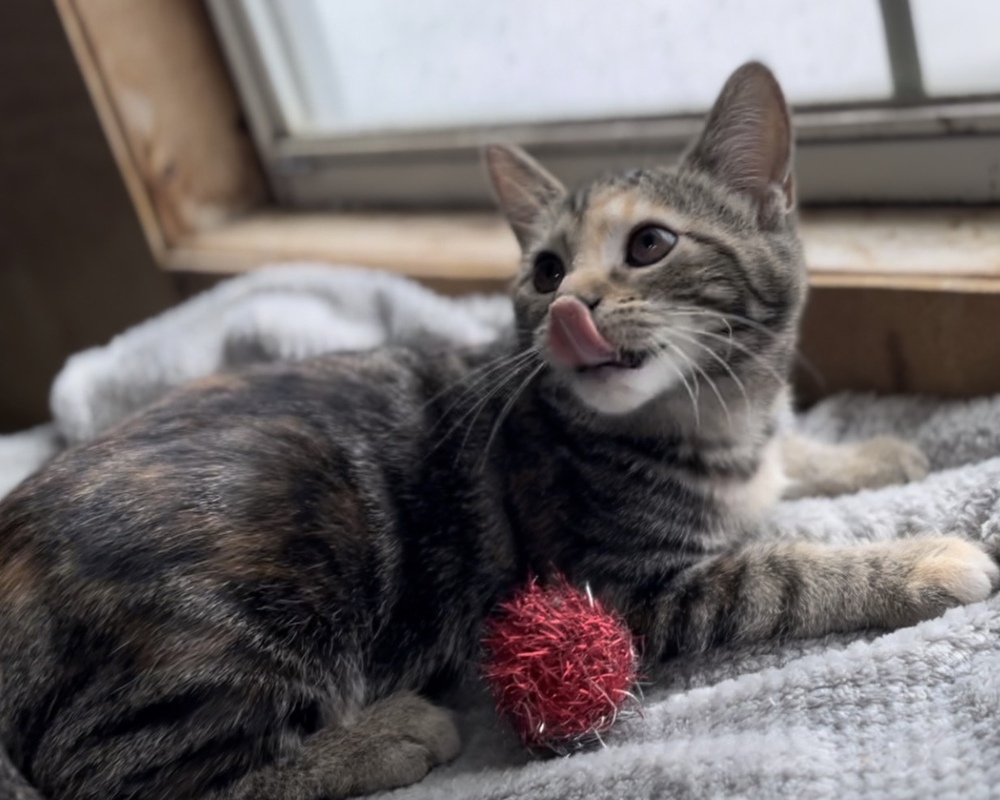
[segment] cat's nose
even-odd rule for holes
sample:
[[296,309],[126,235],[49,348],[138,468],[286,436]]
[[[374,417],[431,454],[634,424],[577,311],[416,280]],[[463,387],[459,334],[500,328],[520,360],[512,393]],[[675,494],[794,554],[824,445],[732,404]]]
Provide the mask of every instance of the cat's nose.
[[608,283],[606,274],[597,268],[581,266],[570,272],[561,283],[559,290],[560,295],[572,296],[578,300],[593,312],[600,304],[604,295],[608,292]]

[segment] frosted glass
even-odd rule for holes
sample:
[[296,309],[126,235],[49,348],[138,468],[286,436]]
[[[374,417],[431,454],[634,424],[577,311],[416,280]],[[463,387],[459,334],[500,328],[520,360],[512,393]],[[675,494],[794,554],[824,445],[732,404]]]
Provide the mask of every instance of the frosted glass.
[[305,69],[304,81],[318,81],[325,91],[309,93],[328,99],[306,115],[292,114],[293,133],[344,133],[518,122],[570,120],[697,111],[708,106],[730,71],[748,58],[761,59],[776,71],[793,103],[814,103],[886,98],[891,94],[891,79],[878,4],[872,0],[841,0],[821,3],[798,0],[689,0],[669,2],[662,0],[366,0],[297,0],[280,5],[279,13],[295,14],[300,3],[309,3],[325,45],[323,57]]
[[910,0],[925,90],[931,95],[958,95],[984,93],[1000,93],[1000,2],[994,0]]

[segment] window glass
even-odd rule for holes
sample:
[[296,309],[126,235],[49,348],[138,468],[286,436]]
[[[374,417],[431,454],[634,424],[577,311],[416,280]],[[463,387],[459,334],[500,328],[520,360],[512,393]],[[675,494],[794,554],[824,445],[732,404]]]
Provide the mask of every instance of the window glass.
[[292,134],[349,133],[508,123],[611,118],[699,111],[708,106],[731,70],[751,57],[763,60],[778,74],[792,102],[810,104],[887,98],[893,91],[879,7],[873,0],[839,0],[835,4],[793,0],[686,0],[682,2],[643,0],[615,3],[604,0],[419,0],[368,0],[352,3],[323,0],[298,0],[272,6],[272,13],[285,16],[280,37],[259,17],[273,45],[262,49],[270,71],[283,71],[279,58],[297,59],[297,78],[273,82]]
[[911,0],[911,7],[925,91],[932,96],[958,95],[1000,92],[1000,2],[990,0]]

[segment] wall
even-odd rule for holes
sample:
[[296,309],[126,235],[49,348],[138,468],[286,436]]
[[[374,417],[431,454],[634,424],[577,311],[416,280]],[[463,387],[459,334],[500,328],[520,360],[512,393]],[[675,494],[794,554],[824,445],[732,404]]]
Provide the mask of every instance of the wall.
[[52,378],[70,353],[107,340],[118,331],[176,302],[180,295],[173,278],[155,268],[52,4],[46,0],[4,0],[0,5],[0,432],[18,429],[47,419],[47,391]]
[[796,393],[805,403],[844,389],[885,393],[917,393],[951,397],[970,397],[1000,392],[1000,294],[948,293],[859,289],[821,289],[812,291],[803,324],[800,350],[822,377],[821,383],[806,369],[799,369]]

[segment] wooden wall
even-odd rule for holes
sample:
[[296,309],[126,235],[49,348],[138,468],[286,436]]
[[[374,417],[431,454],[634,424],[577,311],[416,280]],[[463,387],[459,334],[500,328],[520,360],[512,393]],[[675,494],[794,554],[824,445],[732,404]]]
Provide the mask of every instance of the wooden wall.
[[47,392],[52,378],[70,353],[103,342],[122,329],[176,302],[180,295],[172,277],[160,271],[154,263],[92,107],[55,10],[50,0],[4,0],[0,5],[0,432],[18,429],[47,419]]
[[825,288],[812,290],[803,324],[800,350],[822,376],[822,382],[801,368],[797,377],[797,396],[806,403],[844,389],[885,393],[916,393],[958,398],[1000,393],[1000,294],[978,293]]

